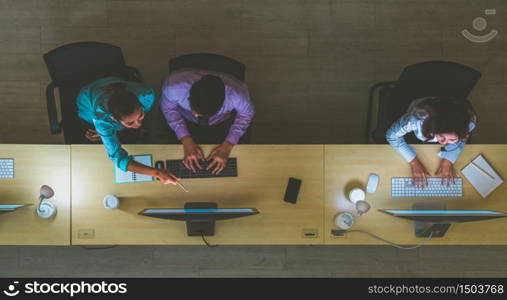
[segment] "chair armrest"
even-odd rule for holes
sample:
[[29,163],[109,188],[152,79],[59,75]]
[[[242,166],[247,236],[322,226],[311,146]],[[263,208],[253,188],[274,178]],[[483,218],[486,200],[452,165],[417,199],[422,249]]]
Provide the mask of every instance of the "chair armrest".
[[51,134],[58,134],[62,132],[61,124],[58,120],[58,116],[55,98],[54,94],[54,90],[57,86],[53,82],[49,83],[46,89],[46,96],[49,126]]
[[392,88],[396,85],[397,81],[388,81],[386,82],[381,82],[376,84],[370,88],[369,95],[367,112],[367,116],[366,133],[365,135],[366,141],[368,144],[371,136],[371,132],[370,132],[372,120],[373,109],[375,98],[376,92],[385,88]]

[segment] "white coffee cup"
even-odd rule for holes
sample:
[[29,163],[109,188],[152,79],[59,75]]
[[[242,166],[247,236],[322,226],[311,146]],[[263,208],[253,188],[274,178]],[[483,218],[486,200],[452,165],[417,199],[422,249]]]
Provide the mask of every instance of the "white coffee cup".
[[351,190],[349,194],[349,200],[355,204],[356,202],[361,200],[365,200],[365,193],[362,189],[358,188],[355,188]]
[[113,210],[118,208],[119,204],[119,199],[114,195],[108,194],[110,195],[106,195],[103,200],[104,207],[109,210]]
[[337,215],[335,219],[335,223],[338,228],[345,230],[349,229],[354,223],[354,216],[351,214],[347,212],[342,212]]

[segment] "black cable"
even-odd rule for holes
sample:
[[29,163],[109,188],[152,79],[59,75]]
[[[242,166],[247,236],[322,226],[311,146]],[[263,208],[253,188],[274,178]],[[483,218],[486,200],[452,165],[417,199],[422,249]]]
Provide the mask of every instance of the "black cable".
[[202,239],[208,247],[216,247],[219,245],[210,245],[207,241],[204,236],[204,234],[201,230],[201,235]]
[[361,230],[348,230],[350,231],[344,230],[340,230],[336,233],[342,236],[348,233],[361,233],[378,240],[388,244],[399,249],[406,250],[411,250],[416,249],[422,246],[428,242],[432,239],[433,232],[430,232],[430,234],[428,238],[422,242],[417,245],[413,246],[408,246],[408,247],[397,244],[382,238],[374,234]]
[[95,247],[79,246],[82,248],[86,250],[103,250],[112,248],[120,246],[118,245],[113,245],[111,246],[99,247]]

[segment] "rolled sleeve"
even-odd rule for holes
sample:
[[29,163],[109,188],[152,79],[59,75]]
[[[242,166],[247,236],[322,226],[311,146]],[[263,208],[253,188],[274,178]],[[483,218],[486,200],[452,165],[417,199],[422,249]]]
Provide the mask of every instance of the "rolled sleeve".
[[236,95],[234,101],[235,104],[234,109],[236,110],[237,114],[233,123],[230,128],[226,141],[232,144],[237,144],[239,140],[245,133],[249,127],[255,113],[255,108],[249,97],[248,90],[245,85],[245,89],[241,93]]
[[132,157],[128,155],[128,152],[121,147],[121,144],[112,125],[106,121],[94,119],[94,124],[97,132],[101,137],[104,146],[105,146],[109,159],[113,161],[114,165],[123,171],[127,171],[128,165]]
[[393,148],[408,162],[412,161],[416,157],[416,153],[415,149],[406,143],[404,136],[408,133],[414,131],[416,126],[416,122],[413,118],[408,115],[404,115],[396,122],[390,127],[386,133],[386,139]]

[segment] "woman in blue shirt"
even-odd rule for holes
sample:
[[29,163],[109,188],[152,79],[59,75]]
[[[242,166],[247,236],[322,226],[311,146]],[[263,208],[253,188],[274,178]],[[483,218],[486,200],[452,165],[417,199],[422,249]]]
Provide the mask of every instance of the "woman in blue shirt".
[[427,177],[431,176],[424,166],[419,160],[416,155],[416,151],[406,143],[404,136],[411,131],[420,141],[437,143],[444,145],[439,153],[440,163],[435,175],[442,177],[442,183],[448,183],[453,182],[456,175],[453,166],[461,152],[472,130],[475,128],[477,121],[473,108],[468,100],[464,100],[445,97],[429,97],[414,100],[410,105],[407,113],[391,126],[386,135],[386,139],[391,145],[411,166],[414,184],[419,187],[423,187],[427,185]]
[[151,109],[155,100],[155,93],[152,89],[142,84],[135,82],[128,82],[120,78],[114,77],[106,77],[93,82],[81,89],[77,97],[78,116],[94,128],[86,131],[85,137],[91,141],[97,141],[101,139],[110,159],[114,162],[115,166],[124,171],[130,171],[155,177],[165,184],[171,183],[174,184],[180,179],[166,170],[162,170],[149,167],[134,161],[122,147],[118,137],[117,132],[127,128],[135,129],[140,128],[145,116]]

